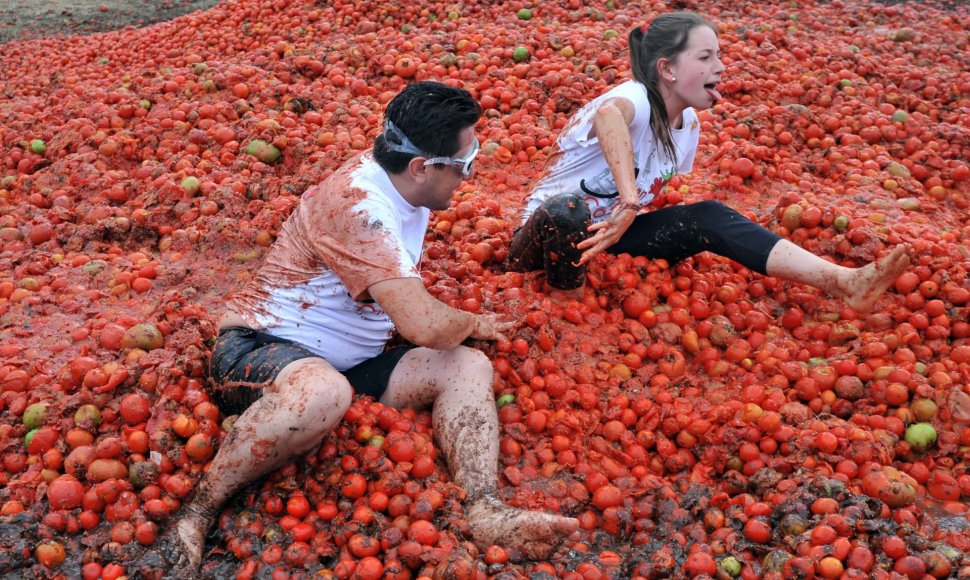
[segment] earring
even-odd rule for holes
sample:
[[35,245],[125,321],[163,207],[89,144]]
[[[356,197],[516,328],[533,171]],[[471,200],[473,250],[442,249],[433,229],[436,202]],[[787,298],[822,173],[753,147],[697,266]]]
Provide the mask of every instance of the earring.
[[672,82],[676,82],[676,77],[672,77]]

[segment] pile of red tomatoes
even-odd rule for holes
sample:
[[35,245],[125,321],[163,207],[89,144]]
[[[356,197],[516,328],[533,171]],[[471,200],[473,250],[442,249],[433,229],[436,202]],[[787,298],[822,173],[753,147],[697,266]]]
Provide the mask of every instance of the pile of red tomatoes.
[[578,107],[629,75],[625,33],[670,8],[664,3],[586,0],[548,3],[423,2],[236,0],[159,25],[90,36],[15,42],[0,46],[0,211],[0,574],[57,578],[117,578],[135,573],[131,561],[156,542],[191,493],[233,423],[208,398],[206,363],[227,292],[250,277],[302,192],[373,141],[384,105],[408,82],[432,78],[471,90],[484,106],[479,170],[429,226],[423,275],[430,293],[459,309],[497,312],[518,323],[510,341],[475,344],[492,358],[501,427],[500,495],[508,504],[576,516],[582,530],[547,562],[515,562],[503,547],[474,545],[462,505],[464,491],[449,481],[427,412],[400,412],[361,398],[315,451],[247,487],[224,508],[206,545],[203,576],[249,578],[887,578],[970,578],[970,281],[970,81],[969,8],[951,2],[685,2],[717,24],[725,66],[724,102],[701,114],[702,136],[693,173],[673,178],[657,205],[719,199],[807,249],[852,267],[867,263],[899,243],[910,243],[912,264],[870,314],[861,314],[810,288],[763,276],[705,253],[678,264],[621,256],[594,259],[584,297],[546,294],[540,275],[508,273],[503,264],[522,203],[559,130]]

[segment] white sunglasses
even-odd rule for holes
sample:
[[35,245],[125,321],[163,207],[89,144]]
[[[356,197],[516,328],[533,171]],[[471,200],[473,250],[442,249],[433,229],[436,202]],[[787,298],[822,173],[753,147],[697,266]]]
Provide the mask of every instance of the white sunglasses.
[[447,157],[443,156],[433,157],[416,147],[399,128],[394,125],[390,120],[386,120],[384,126],[384,141],[388,148],[396,152],[428,157],[423,166],[444,164],[451,166],[459,170],[464,177],[470,177],[474,160],[480,150],[480,144],[477,137],[473,137],[473,147],[471,152],[464,158]]

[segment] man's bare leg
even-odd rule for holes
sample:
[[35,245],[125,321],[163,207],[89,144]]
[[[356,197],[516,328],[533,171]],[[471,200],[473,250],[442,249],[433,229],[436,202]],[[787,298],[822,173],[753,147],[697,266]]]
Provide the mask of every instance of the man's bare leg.
[[162,554],[172,567],[171,574],[178,578],[193,574],[200,566],[205,537],[223,503],[243,486],[313,448],[342,418],[352,401],[353,390],[345,378],[323,359],[307,358],[290,363],[279,374],[271,387],[267,388],[265,394],[239,417],[198,486],[192,500],[172,524],[159,548],[170,550],[171,554]]
[[579,529],[577,519],[538,512],[511,508],[496,499],[499,445],[498,421],[492,388],[493,368],[486,356],[479,351],[464,346],[448,351],[439,351],[423,348],[412,349],[398,364],[391,376],[388,389],[380,402],[398,408],[421,408],[433,403],[433,422],[436,438],[445,455],[454,482],[467,491],[466,511],[476,543],[482,546],[499,545],[533,559],[546,559],[567,536]]
[[910,263],[906,253],[908,245],[897,246],[890,254],[872,263],[860,268],[847,268],[828,261],[786,240],[781,240],[774,246],[769,255],[766,266],[767,274],[771,276],[803,283],[823,290],[842,300],[856,311],[867,312]]

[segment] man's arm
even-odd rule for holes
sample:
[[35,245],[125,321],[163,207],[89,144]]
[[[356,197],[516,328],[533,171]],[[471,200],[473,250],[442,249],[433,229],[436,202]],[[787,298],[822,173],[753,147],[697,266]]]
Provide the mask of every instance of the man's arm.
[[370,295],[388,314],[400,334],[409,341],[417,345],[438,350],[448,350],[456,347],[469,337],[484,340],[504,340],[513,323],[501,322],[494,314],[477,315],[449,307],[429,294],[420,278],[398,278],[375,283],[368,288]]

